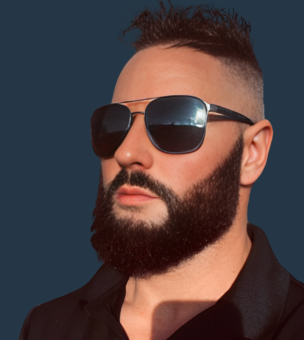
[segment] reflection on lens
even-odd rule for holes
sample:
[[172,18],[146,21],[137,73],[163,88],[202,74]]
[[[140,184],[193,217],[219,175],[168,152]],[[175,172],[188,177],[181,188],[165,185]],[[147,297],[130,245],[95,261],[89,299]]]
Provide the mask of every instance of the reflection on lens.
[[111,104],[96,110],[93,115],[91,121],[91,129],[92,145],[95,153],[100,157],[105,158],[113,156],[116,150],[120,145],[124,139],[128,130],[131,118],[129,109],[125,106],[120,104]]
[[202,142],[204,137],[207,115],[207,111],[203,102],[196,98],[188,96],[177,96],[175,97],[159,98],[149,104],[146,110],[146,120],[149,132],[155,145],[161,150],[173,153],[186,153],[196,150]]

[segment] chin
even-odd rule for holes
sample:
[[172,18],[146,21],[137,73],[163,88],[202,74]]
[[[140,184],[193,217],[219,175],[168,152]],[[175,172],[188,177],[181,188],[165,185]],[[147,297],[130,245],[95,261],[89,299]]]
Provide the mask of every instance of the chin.
[[114,216],[119,220],[123,220],[133,222],[142,222],[153,225],[161,225],[165,222],[168,217],[168,212],[166,208],[158,209],[154,207],[149,207],[141,205],[142,206],[126,206],[122,205],[114,204],[113,208]]

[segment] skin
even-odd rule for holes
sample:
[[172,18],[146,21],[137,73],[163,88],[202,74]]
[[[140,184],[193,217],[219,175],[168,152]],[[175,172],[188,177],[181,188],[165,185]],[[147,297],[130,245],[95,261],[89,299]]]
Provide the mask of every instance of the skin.
[[[159,340],[166,339],[185,323],[199,313],[212,305],[230,288],[245,262],[251,247],[251,242],[246,231],[248,205],[251,187],[265,168],[273,133],[271,125],[268,120],[262,120],[250,127],[236,122],[220,121],[208,123],[206,137],[202,147],[193,153],[181,155],[170,155],[157,150],[150,141],[146,132],[143,115],[136,115],[134,122],[127,136],[112,158],[101,160],[103,178],[105,185],[111,182],[123,167],[129,171],[140,170],[165,184],[181,197],[194,184],[208,177],[221,162],[226,158],[241,132],[240,125],[244,130],[244,147],[241,174],[240,201],[236,218],[229,232],[217,243],[207,248],[199,254],[166,274],[157,275],[144,279],[130,278],[126,287],[126,297],[122,307],[120,321],[131,340]],[[115,89],[112,102],[121,102],[161,96],[182,94],[196,96],[209,103],[220,105],[253,118],[254,97],[246,87],[234,78],[229,77],[229,70],[218,59],[185,47],[167,49],[163,46],[149,48],[136,53],[125,66],[118,79]],[[114,210],[117,216],[156,222],[166,217],[167,211],[164,202],[157,198],[142,200],[134,198],[121,200],[116,196]],[[127,104],[132,111],[144,111],[148,101]]]

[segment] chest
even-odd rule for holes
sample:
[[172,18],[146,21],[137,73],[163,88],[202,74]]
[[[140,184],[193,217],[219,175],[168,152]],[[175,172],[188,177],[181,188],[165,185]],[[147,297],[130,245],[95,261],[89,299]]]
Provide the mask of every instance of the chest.
[[[170,312],[163,306],[158,306],[150,313],[144,312],[146,311],[129,308],[123,305],[120,314],[120,322],[128,336],[130,340],[165,340],[174,334],[174,339],[184,339],[184,332],[186,329],[186,335],[191,328],[193,330],[202,327],[204,323],[198,315],[208,306],[202,306],[201,304],[197,304],[197,306],[184,306],[183,312],[177,313],[172,313],[173,307]],[[211,317],[204,318],[206,322],[210,325],[214,319],[212,315]]]
[[122,315],[120,321],[120,322],[128,336],[129,340],[163,340],[167,339],[177,330],[183,325],[177,321],[169,323],[163,321],[156,318],[148,319],[144,319],[142,316]]

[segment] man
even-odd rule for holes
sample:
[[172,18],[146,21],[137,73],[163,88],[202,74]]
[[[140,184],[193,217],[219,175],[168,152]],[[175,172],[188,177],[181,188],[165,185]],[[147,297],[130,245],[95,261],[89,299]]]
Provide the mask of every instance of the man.
[[128,62],[118,78],[111,103],[94,111],[91,122],[92,144],[95,152],[101,159],[101,176],[94,216],[92,243],[99,256],[105,263],[86,286],[68,295],[34,308],[29,314],[23,326],[20,339],[36,340],[41,339],[154,339],[304,339],[304,287],[277,263],[263,231],[247,222],[247,211],[251,187],[265,168],[273,133],[271,123],[264,119],[262,73],[252,50],[249,37],[250,26],[242,19],[238,21],[236,15],[209,7],[183,10],[171,8],[167,12],[161,2],[161,11],[154,13],[146,10],[133,21],[129,30],[140,27],[141,35],[135,43],[136,53]]

